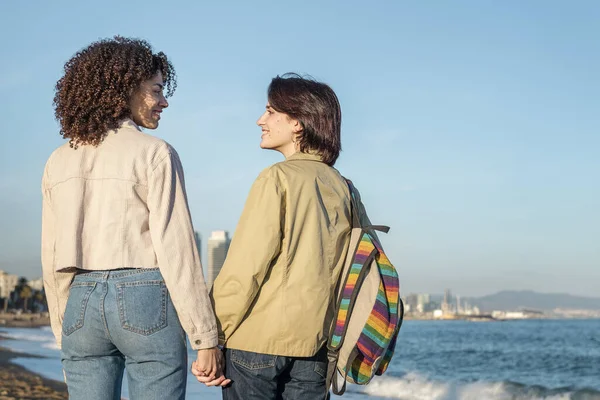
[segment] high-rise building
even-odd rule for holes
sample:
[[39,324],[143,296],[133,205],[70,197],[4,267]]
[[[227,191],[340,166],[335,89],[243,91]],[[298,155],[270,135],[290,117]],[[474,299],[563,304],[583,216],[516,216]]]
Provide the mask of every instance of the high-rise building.
[[419,294],[417,298],[417,303],[416,307],[417,311],[422,313],[423,312],[429,311],[430,301],[430,295],[428,294]]
[[407,295],[403,301],[404,305],[406,309],[405,311],[408,312],[413,312],[417,311],[418,298],[418,294],[411,293]]
[[446,289],[444,295],[444,296],[441,307],[443,313],[445,314],[449,314],[454,312],[452,302],[452,295],[450,289]]
[[223,265],[230,245],[230,239],[227,231],[213,231],[208,241],[208,254],[207,277],[206,282],[209,289],[212,285]]
[[201,248],[201,236],[199,232],[195,231],[194,234],[195,242],[198,252],[199,259],[201,260],[201,253],[202,255]]
[[7,273],[3,271],[0,271],[0,298],[8,298],[18,283],[19,277],[16,275],[12,275]]

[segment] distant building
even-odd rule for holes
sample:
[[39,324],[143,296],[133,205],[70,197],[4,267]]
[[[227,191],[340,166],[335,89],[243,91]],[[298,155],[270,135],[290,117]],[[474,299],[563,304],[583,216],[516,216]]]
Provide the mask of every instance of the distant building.
[[230,239],[227,231],[213,231],[208,241],[208,254],[207,277],[207,287],[210,288],[215,280],[223,265],[230,245]]
[[199,258],[201,261],[201,253],[202,255],[201,246],[201,236],[199,232],[195,231],[194,234],[195,242],[198,252]]
[[419,294],[417,297],[417,301],[416,310],[421,313],[425,312],[430,311],[430,303],[431,303],[429,294]]
[[443,300],[441,305],[441,309],[444,314],[450,314],[454,312],[454,308],[452,302],[452,295],[450,289],[446,289],[445,291]]
[[16,275],[12,275],[0,270],[0,298],[9,298],[10,294],[14,290],[18,283],[19,277]]
[[418,299],[418,295],[412,293],[407,295],[403,301],[404,303],[406,313],[407,312],[413,313],[417,311]]
[[41,278],[38,279],[29,281],[28,284],[29,287],[34,290],[39,291],[43,290],[43,279]]

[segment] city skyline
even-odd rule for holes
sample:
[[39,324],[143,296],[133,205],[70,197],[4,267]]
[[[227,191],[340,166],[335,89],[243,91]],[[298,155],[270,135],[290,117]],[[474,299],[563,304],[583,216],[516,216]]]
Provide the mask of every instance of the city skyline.
[[[27,277],[40,276],[41,174],[49,154],[64,142],[52,112],[53,89],[68,58],[92,41],[117,34],[147,39],[157,51],[165,51],[178,73],[178,87],[156,131],[146,131],[168,141],[178,152],[184,168],[188,201],[195,229],[206,240],[214,229],[234,232],[251,185],[262,169],[283,159],[279,154],[259,149],[260,129],[254,124],[265,108],[267,87],[272,77],[291,71],[308,74],[333,86],[342,106],[342,152],[335,167],[358,186],[372,223],[390,225],[390,234],[380,236],[387,255],[399,271],[401,291],[440,293],[448,286],[466,296],[480,296],[508,289],[595,296],[600,275],[600,213],[598,209],[600,165],[599,72],[600,68],[600,3],[588,0],[573,2],[477,2],[462,0],[435,4],[385,1],[331,3],[308,0],[301,8],[290,4],[231,2],[226,4],[182,1],[161,19],[147,1],[84,3],[66,0],[59,6],[52,3],[1,2],[0,7],[0,43],[4,53],[0,69],[1,127],[0,190],[0,268]],[[301,20],[304,29],[289,28]],[[137,24],[122,15],[134,16]]]
[[209,289],[211,288],[225,261],[231,240],[228,231],[220,230],[211,232],[211,235],[208,240],[207,249],[207,264],[205,280]]

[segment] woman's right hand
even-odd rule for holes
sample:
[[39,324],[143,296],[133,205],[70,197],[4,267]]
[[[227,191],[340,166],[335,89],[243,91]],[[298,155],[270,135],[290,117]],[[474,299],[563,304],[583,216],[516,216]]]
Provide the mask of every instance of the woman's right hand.
[[197,356],[197,360],[192,363],[191,372],[196,377],[199,382],[203,383],[207,386],[226,386],[232,381],[226,378],[223,373],[224,361],[223,352],[219,348],[215,347],[214,348],[198,350]]

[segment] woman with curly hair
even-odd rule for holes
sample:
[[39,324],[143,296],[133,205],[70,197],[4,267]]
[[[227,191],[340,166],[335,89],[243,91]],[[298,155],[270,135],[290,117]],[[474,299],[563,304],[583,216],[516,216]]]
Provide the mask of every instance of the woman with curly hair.
[[196,367],[218,384],[228,383],[222,374],[222,354],[218,348],[217,328],[203,276],[186,197],[182,166],[176,151],[166,142],[143,132],[141,128],[156,129],[176,85],[175,71],[164,53],[154,53],[147,41],[117,37],[93,43],[79,52],[65,64],[64,76],[57,82],[54,105],[62,136],[70,141],[54,151],[47,162],[43,177],[42,248],[43,276],[53,331],[62,354],[62,362],[70,400],[120,399],[123,373],[126,369],[131,399],[184,399],[187,373],[186,332],[193,348],[198,351]]

